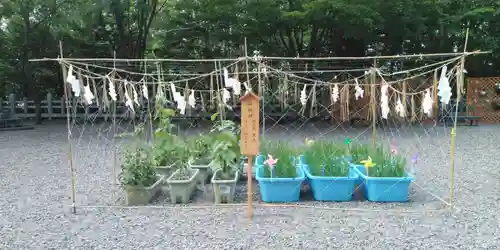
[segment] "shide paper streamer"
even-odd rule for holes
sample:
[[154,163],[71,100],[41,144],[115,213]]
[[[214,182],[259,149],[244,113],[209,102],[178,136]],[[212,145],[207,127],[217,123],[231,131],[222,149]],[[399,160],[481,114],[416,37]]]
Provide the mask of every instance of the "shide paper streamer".
[[390,112],[388,96],[388,87],[389,87],[388,83],[384,81],[381,86],[381,99],[380,97],[381,114],[383,119],[388,119],[388,115]]
[[70,65],[68,71],[66,81],[71,85],[72,91],[74,94],[74,96],[79,97],[81,92],[81,87],[80,82],[73,73],[73,67],[74,66]]
[[451,94],[451,89],[448,77],[446,75],[447,71],[447,67],[445,64],[442,68],[441,75],[438,85],[438,95],[440,98],[441,103],[446,105],[449,103],[452,93]]

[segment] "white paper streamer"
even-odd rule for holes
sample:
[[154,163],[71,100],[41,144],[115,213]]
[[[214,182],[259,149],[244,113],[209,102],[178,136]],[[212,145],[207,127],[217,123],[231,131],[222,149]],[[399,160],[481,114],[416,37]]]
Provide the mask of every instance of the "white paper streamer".
[[305,84],[304,87],[300,94],[300,101],[303,107],[304,106],[305,106],[307,102],[306,86]]
[[432,114],[432,110],[433,100],[431,96],[430,89],[430,88],[426,90],[422,101],[422,110],[425,115],[426,113],[429,118]]
[[193,108],[195,108],[196,104],[196,100],[195,98],[194,91],[192,88],[190,91],[190,95],[188,97],[188,104]]
[[358,79],[356,78],[354,79],[356,83],[355,88],[355,99],[357,100],[361,98],[363,98],[364,92],[364,91],[359,85]]
[[336,103],[338,101],[339,97],[339,91],[338,84],[335,84],[333,88],[332,93],[331,99],[333,103]]
[[128,86],[129,84],[126,80],[124,83],[125,94],[124,92],[125,98],[125,105],[129,107],[132,112],[134,112],[134,103],[132,99],[129,94],[128,90]]
[[81,87],[80,82],[73,73],[73,67],[74,66],[70,65],[68,71],[66,81],[71,85],[72,91],[74,94],[74,96],[79,97],[81,92]]
[[177,104],[180,102],[185,102],[185,101],[181,94],[176,89],[175,85],[172,83],[171,82],[170,86],[172,94],[172,96],[174,100]]
[[183,96],[178,92],[176,92],[177,99],[176,104],[177,102],[177,109],[179,109],[179,113],[183,115],[185,114],[186,106],[186,102]]
[[241,84],[238,79],[229,77],[228,72],[226,68],[223,69],[223,70],[225,85],[226,88],[232,88],[235,95],[240,95],[241,93]]
[[132,83],[131,85],[130,85],[132,89],[133,99],[136,105],[137,103],[138,107],[140,105],[139,101],[139,97],[135,87]]
[[95,97],[90,88],[90,84],[86,84],[88,85],[84,86],[84,97],[88,105],[91,105],[93,101],[93,100]]
[[406,115],[406,110],[405,110],[403,105],[399,96],[398,97],[395,107],[395,111],[399,114],[400,117],[405,117]]
[[381,86],[381,96],[380,100],[381,112],[382,118],[387,119],[388,119],[388,115],[390,112],[390,110],[388,98],[388,87],[389,87],[388,83],[384,81]]
[[223,88],[222,90],[223,90],[222,100],[225,105],[227,105],[228,102],[231,98],[230,93],[227,89]]
[[148,89],[146,84],[145,82],[142,86],[142,93],[143,97],[147,100],[149,100],[148,95]]
[[447,66],[445,65],[442,67],[440,79],[438,85],[438,95],[442,104],[448,104],[450,100],[452,93],[451,94],[451,89],[448,77],[446,76],[447,70]]
[[110,98],[111,96],[112,101],[117,101],[117,96],[114,83],[113,82],[109,76],[106,76],[108,80],[108,91]]

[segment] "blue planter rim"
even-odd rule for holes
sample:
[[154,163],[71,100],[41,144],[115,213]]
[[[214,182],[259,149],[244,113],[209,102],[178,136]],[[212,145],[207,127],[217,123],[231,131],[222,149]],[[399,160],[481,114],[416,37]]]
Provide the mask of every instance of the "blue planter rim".
[[[314,176],[316,175],[311,174],[309,167],[310,166],[306,163],[304,161],[303,155],[300,155],[299,158],[299,163],[303,169],[307,178],[309,179],[324,180],[351,180],[358,179],[358,176],[354,177],[353,176],[349,176],[350,175],[348,172],[348,176]],[[350,163],[350,168],[353,168]]]
[[296,168],[298,171],[298,176],[294,178],[271,177],[265,177],[261,176],[262,174],[262,169],[267,166],[262,165],[258,165],[257,167],[256,180],[260,182],[260,181],[269,182],[293,182],[302,181],[305,179],[305,175],[303,170],[300,166],[296,166]]
[[367,176],[358,169],[357,166],[360,166],[364,168],[364,166],[359,164],[354,164],[350,163],[351,166],[358,174],[359,175],[365,180],[387,181],[393,182],[396,181],[413,181],[415,180],[414,176],[410,175],[409,173],[405,172],[406,176],[404,177],[375,177]]
[[[305,174],[308,179],[323,180],[356,180],[358,179],[357,175],[356,177],[350,176],[316,176],[311,174],[309,168],[309,166],[305,164],[301,164],[301,168],[302,167]],[[358,172],[355,173],[358,174]],[[352,168],[351,166],[350,168]]]

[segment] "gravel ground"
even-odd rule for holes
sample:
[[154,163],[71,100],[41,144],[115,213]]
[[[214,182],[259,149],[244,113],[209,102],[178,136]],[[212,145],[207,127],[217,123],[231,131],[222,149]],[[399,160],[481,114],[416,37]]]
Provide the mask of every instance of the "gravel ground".
[[[197,197],[194,205],[163,208],[77,207],[77,215],[70,214],[71,194],[71,180],[68,162],[66,125],[59,123],[48,123],[33,130],[0,132],[0,228],[0,249],[270,249],[500,249],[500,217],[496,211],[500,203],[496,190],[500,189],[500,169],[495,166],[500,159],[497,154],[500,126],[458,127],[456,155],[454,205],[458,208],[451,212],[443,209],[444,204],[424,190],[430,190],[439,197],[448,197],[449,169],[449,130],[442,127],[430,128],[385,128],[378,131],[379,140],[395,139],[400,151],[419,151],[421,160],[417,169],[417,180],[411,191],[411,202],[403,204],[379,204],[367,202],[327,203],[300,201],[301,207],[257,207],[251,224],[246,220],[246,207],[213,207],[208,200]],[[73,130],[77,191],[77,205],[116,205],[120,195],[114,188],[112,175],[113,147],[109,124],[98,124]],[[350,129],[345,131],[341,128],[308,125],[300,129],[276,126],[266,132],[265,138],[302,142],[305,137],[320,138],[340,138],[349,135],[357,140],[371,140],[371,129]],[[244,202],[246,193],[245,187],[240,185],[238,201]],[[116,139],[118,155],[126,140]],[[156,201],[157,205],[170,205],[161,197]],[[196,134],[191,129],[188,134]]]

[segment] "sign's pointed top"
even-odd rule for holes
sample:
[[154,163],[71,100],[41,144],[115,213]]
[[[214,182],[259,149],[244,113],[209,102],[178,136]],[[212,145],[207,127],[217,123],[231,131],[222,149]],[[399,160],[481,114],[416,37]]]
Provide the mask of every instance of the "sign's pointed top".
[[244,95],[245,96],[240,97],[240,101],[243,102],[248,99],[250,98],[253,99],[260,101],[260,97],[255,94],[251,91],[250,91]]

